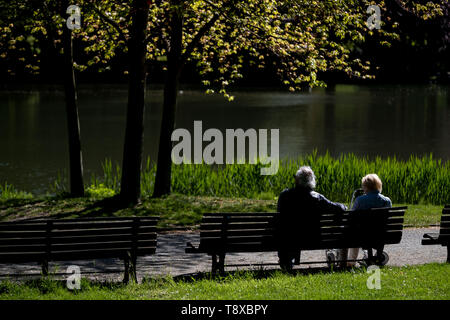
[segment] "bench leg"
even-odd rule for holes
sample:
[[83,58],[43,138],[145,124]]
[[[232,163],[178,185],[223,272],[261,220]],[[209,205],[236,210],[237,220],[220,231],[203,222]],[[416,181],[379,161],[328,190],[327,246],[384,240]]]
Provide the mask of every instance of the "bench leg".
[[223,253],[219,254],[213,254],[211,255],[212,259],[212,265],[211,274],[214,276],[216,276],[218,271],[221,274],[225,273],[224,272],[224,268],[225,254],[221,254]]
[[211,272],[212,276],[215,276],[216,274],[218,262],[217,259],[217,255],[213,254],[211,255],[212,261]]
[[224,254],[219,254],[218,268],[220,273],[220,274],[224,274],[224,268],[225,258],[225,254],[223,253]]
[[130,263],[129,258],[127,255],[124,259],[124,276],[123,283],[127,284],[129,283],[130,273]]
[[450,263],[450,244],[448,244],[447,247],[447,261],[445,262]]
[[47,260],[43,260],[41,264],[42,268],[42,273],[44,276],[48,276],[49,270],[49,264]]
[[381,265],[381,263],[383,260],[383,254],[384,246],[384,245],[377,248],[376,249],[377,256],[376,257],[376,261],[377,265]]
[[372,248],[368,248],[367,250],[368,254],[368,265],[372,265],[374,263],[374,259],[373,250]]
[[295,256],[294,260],[294,264],[296,265],[300,265],[301,255],[301,251],[299,251]]
[[137,283],[136,263],[137,261],[136,257],[132,257],[128,255],[127,255],[124,260],[124,265],[125,269],[123,283],[128,284],[130,280],[130,278],[133,282]]
[[137,259],[136,257],[133,257],[130,259],[131,263],[130,268],[131,274],[130,274],[132,281],[136,282],[135,283],[139,282],[137,280],[137,273],[136,269]]

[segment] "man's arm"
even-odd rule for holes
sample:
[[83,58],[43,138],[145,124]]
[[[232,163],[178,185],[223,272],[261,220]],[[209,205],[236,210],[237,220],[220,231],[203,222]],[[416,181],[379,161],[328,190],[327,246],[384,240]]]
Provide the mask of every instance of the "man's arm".
[[347,209],[347,207],[343,204],[336,202],[332,202],[322,195],[318,193],[316,193],[318,201],[319,201],[319,207],[324,210],[332,212],[339,212],[346,211]]

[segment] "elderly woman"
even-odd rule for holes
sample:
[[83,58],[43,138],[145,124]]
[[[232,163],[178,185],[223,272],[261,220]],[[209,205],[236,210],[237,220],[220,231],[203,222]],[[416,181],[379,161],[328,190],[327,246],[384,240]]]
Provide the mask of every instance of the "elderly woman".
[[[364,210],[373,208],[392,207],[392,203],[389,198],[381,194],[382,188],[382,183],[380,178],[375,174],[368,174],[362,178],[362,188],[364,192],[364,195],[357,197],[353,206],[352,210]],[[356,260],[359,252],[359,248],[349,248],[348,260]],[[346,266],[354,266],[356,262],[348,262]],[[345,255],[345,248],[342,252],[343,255]]]

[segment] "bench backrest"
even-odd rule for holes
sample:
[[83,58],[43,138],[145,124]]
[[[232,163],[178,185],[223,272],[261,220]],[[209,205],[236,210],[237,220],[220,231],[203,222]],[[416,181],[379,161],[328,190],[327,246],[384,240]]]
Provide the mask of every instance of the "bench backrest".
[[450,242],[450,205],[446,205],[443,210],[442,213],[441,217],[440,226],[439,236],[440,240],[447,240],[447,242]]
[[[291,244],[293,248],[302,250],[311,249],[318,249],[356,247],[375,247],[386,244],[395,244],[401,241],[403,226],[403,219],[406,207],[399,207],[395,208],[383,208],[364,211],[347,211],[343,213],[329,213],[325,214],[317,213],[320,221],[317,233],[321,236],[310,241],[304,239]],[[200,227],[200,242],[199,249],[208,252],[237,252],[270,251],[278,250],[280,245],[277,239],[275,213],[213,213],[204,215]]]
[[154,217],[128,217],[124,218],[103,218],[53,219],[31,220],[13,222],[0,222],[0,262],[17,262],[70,260],[96,258],[110,258],[114,257],[123,258],[131,252],[135,255],[151,254],[155,253],[157,241],[156,226],[158,218]]

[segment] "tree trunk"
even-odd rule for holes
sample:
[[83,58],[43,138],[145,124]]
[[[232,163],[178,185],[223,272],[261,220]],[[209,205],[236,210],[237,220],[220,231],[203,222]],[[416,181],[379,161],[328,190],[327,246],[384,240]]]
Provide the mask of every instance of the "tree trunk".
[[[64,25],[63,38],[63,45],[64,49],[63,66],[62,70],[64,79],[65,99],[68,129],[69,149],[70,184],[70,192],[71,196],[78,197],[84,196],[83,169],[82,153],[81,148],[80,129],[77,102],[77,97],[75,77],[73,66],[73,56],[72,31],[65,26]],[[63,1],[63,9],[66,10],[68,5],[68,1]]]
[[141,173],[144,131],[145,94],[146,88],[146,43],[149,5],[147,0],[134,0],[132,5],[133,17],[128,44],[129,62],[129,80],[128,99],[127,114],[125,138],[123,156],[121,186],[120,196],[121,200],[128,204],[134,204],[140,202],[141,190]]
[[164,89],[164,96],[162,120],[161,124],[159,144],[157,164],[157,169],[153,197],[160,197],[170,193],[171,189],[171,169],[172,165],[171,156],[172,146],[171,135],[175,126],[176,109],[179,79],[183,63],[181,62],[182,46],[182,24],[183,26],[182,14],[174,10],[171,17],[171,24],[170,39],[171,47],[168,56],[168,71]]

